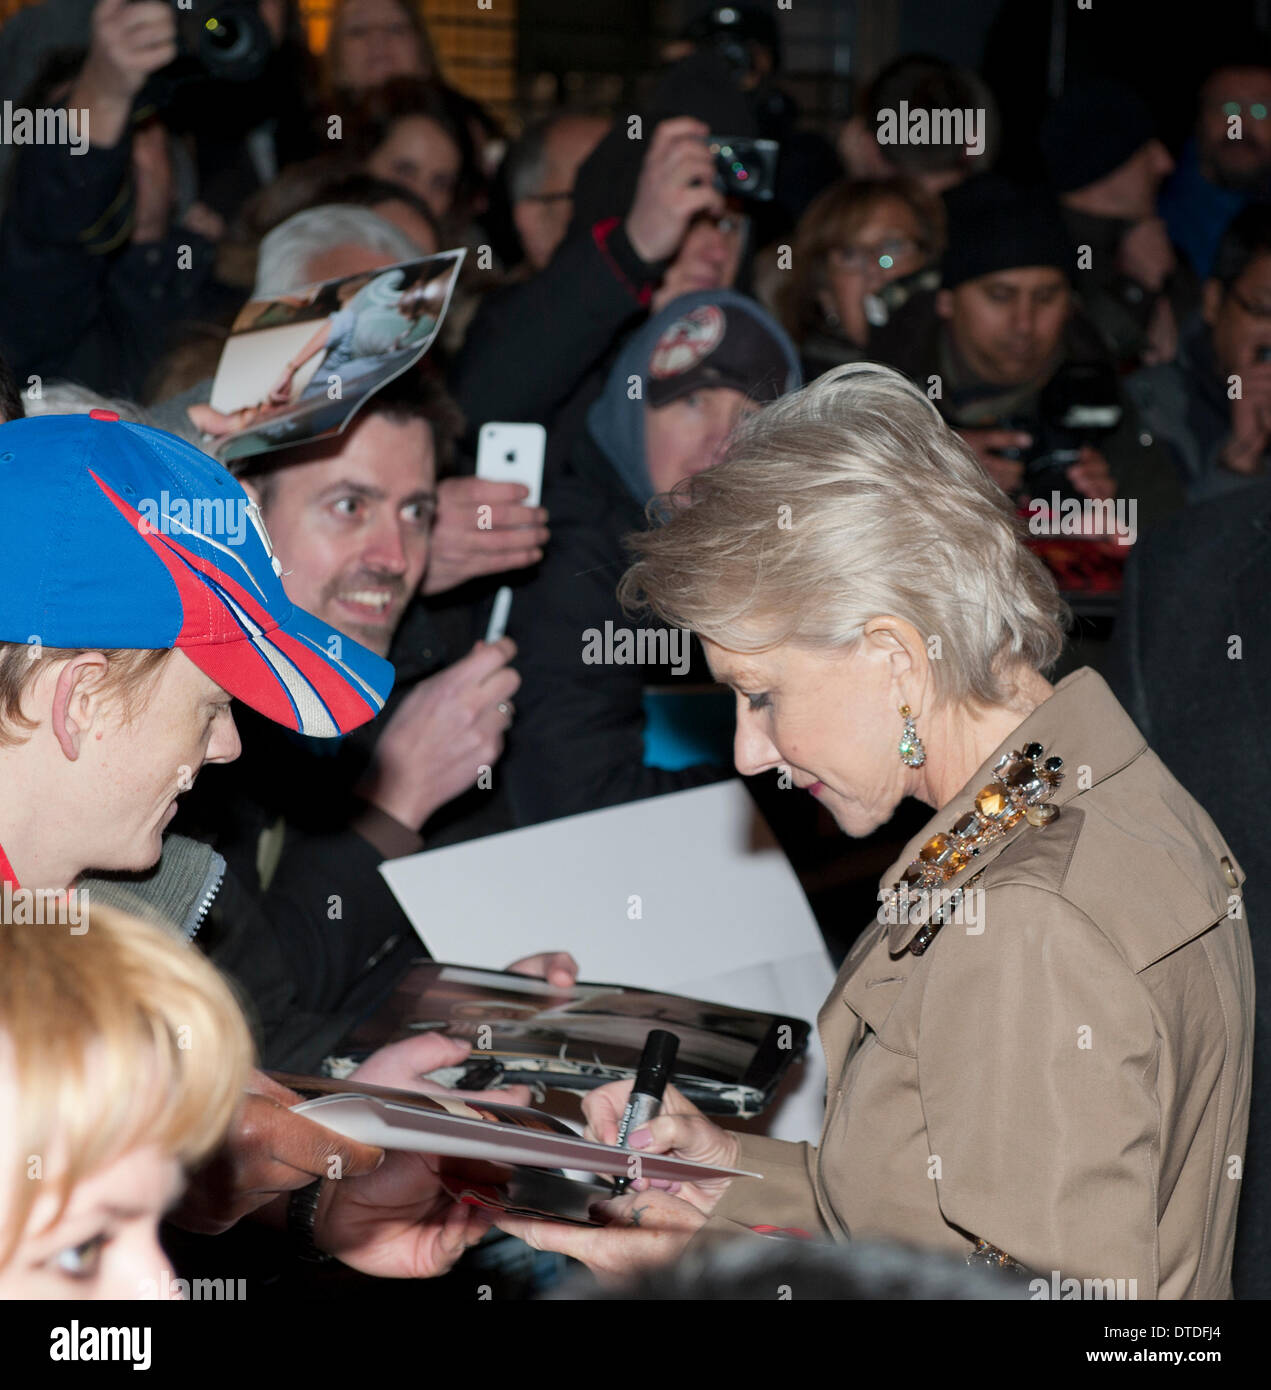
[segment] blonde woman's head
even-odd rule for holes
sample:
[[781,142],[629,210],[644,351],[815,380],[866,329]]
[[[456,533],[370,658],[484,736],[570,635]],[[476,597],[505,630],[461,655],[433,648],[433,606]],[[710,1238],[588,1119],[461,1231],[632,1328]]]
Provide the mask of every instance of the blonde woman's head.
[[246,1024],[225,981],[199,953],[158,928],[98,905],[86,912],[87,931],[71,933],[64,927],[0,921],[0,1298],[134,1298],[146,1296],[164,1261],[157,1240],[158,1219],[183,1191],[184,1175],[218,1147],[242,1095],[252,1061],[252,1045]]
[[742,422],[719,465],[689,480],[686,506],[632,542],[638,560],[622,581],[621,595],[629,606],[647,605],[662,619],[700,635],[717,676],[738,690],[737,766],[747,774],[785,765],[798,786],[828,789],[830,807],[847,833],[862,834],[887,820],[902,796],[923,794],[896,752],[905,703],[929,730],[948,723],[953,738],[994,709],[1012,709],[1061,651],[1066,611],[1049,574],[1024,545],[1009,502],[918,389],[898,373],[870,363],[838,368]]

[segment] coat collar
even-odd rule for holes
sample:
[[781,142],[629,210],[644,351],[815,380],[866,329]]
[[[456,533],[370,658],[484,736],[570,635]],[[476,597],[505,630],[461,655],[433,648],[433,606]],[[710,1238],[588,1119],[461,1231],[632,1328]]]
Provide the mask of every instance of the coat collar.
[[[962,813],[973,808],[978,791],[996,779],[992,769],[1001,756],[1034,741],[1043,745],[1046,756],[1058,755],[1064,759],[1064,779],[1050,803],[1060,808],[1089,788],[1116,774],[1147,749],[1145,739],[1098,673],[1085,666],[1059,681],[1049,696],[986,759],[958,793],[910,841],[880,882],[880,894],[890,890],[924,843],[937,833],[948,831]],[[983,849],[980,855],[942,885],[946,893],[975,877],[1021,834],[1043,834],[1023,819],[1014,828]],[[926,921],[930,899],[891,924],[887,932],[890,953],[895,956],[905,951]]]

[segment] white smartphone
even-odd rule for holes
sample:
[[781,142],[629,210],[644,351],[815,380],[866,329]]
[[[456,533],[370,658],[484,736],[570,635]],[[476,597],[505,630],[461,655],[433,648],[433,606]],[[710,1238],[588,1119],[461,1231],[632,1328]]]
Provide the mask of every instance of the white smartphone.
[[523,504],[537,507],[540,503],[546,440],[546,431],[542,425],[535,423],[487,423],[480,428],[476,469],[476,476],[490,481],[519,483],[530,490]]
[[[482,426],[479,433],[476,476],[489,481],[518,483],[528,488],[529,494],[523,501],[524,506],[540,505],[547,432],[542,425],[535,423],[508,423],[492,422]],[[487,644],[496,641],[504,634],[513,594],[508,586],[502,586],[497,593],[485,637]]]

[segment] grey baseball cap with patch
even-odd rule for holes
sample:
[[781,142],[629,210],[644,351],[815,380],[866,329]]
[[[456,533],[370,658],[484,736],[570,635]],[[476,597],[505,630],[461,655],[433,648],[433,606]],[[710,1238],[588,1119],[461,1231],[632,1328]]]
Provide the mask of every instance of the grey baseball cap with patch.
[[784,392],[791,366],[782,345],[754,314],[731,304],[707,303],[686,309],[662,331],[650,355],[647,372],[647,402],[657,409],[695,391],[720,388],[736,389],[759,403],[769,403]]

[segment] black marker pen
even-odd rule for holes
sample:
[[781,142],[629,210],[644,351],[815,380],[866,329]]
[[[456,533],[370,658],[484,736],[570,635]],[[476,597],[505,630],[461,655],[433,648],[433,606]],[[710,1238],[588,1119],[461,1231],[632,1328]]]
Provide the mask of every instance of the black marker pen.
[[[616,1147],[628,1148],[628,1136],[657,1115],[660,1110],[666,1084],[671,1078],[680,1042],[677,1036],[664,1030],[655,1029],[649,1032],[629,1098],[618,1128]],[[632,1180],[628,1177],[617,1177],[613,1180],[615,1196],[624,1193]]]

